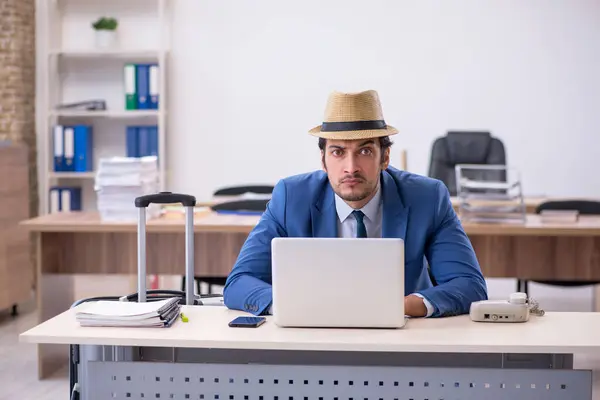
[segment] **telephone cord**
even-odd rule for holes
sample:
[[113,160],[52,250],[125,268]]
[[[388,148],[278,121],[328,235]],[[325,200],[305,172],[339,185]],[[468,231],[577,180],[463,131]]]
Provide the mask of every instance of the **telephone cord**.
[[541,307],[540,309],[539,303],[534,299],[530,297],[528,300],[530,310],[530,314],[531,313],[538,316],[542,316],[546,313],[545,312]]

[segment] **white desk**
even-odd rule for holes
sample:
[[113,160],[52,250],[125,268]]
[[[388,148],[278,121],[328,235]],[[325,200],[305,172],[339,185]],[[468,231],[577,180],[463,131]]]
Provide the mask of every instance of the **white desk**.
[[173,327],[165,329],[107,328],[81,328],[74,319],[75,310],[88,306],[83,304],[53,318],[22,334],[21,341],[33,343],[74,344],[80,359],[77,369],[83,399],[135,398],[235,400],[372,399],[506,399],[591,399],[592,371],[572,370],[572,353],[600,353],[600,313],[548,313],[542,317],[532,316],[529,322],[521,324],[474,323],[466,316],[438,319],[410,319],[405,328],[399,330],[319,329],[277,328],[270,319],[259,328],[229,328],[226,323],[242,313],[219,307],[182,307],[189,320],[188,324],[178,321]]

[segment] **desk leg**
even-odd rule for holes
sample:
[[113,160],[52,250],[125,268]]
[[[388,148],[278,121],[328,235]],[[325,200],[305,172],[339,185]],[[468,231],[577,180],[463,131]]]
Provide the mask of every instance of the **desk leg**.
[[[74,300],[74,281],[73,276],[69,275],[44,273],[42,266],[47,267],[50,263],[54,262],[52,255],[56,253],[47,250],[42,252],[42,245],[43,235],[38,235],[37,242],[37,288],[36,292],[38,316],[38,323],[41,323],[67,310],[72,304]],[[38,378],[42,379],[46,378],[59,369],[68,364],[68,345],[41,344],[37,344],[38,362]]]

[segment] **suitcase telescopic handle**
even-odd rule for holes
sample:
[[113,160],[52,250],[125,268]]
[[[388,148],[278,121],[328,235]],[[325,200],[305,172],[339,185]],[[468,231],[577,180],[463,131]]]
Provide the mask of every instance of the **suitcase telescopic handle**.
[[147,208],[150,204],[154,203],[161,204],[166,204],[181,203],[185,207],[194,207],[196,204],[196,198],[193,196],[184,194],[168,192],[158,192],[160,193],[146,195],[135,198],[135,206],[139,208],[140,207]]
[[139,209],[138,228],[138,302],[146,302],[146,209],[151,203],[166,204],[180,203],[186,208],[185,231],[185,253],[186,263],[185,267],[186,285],[186,305],[194,305],[194,208],[196,204],[195,196],[169,192],[160,192],[158,193],[141,196],[135,199],[135,206]]

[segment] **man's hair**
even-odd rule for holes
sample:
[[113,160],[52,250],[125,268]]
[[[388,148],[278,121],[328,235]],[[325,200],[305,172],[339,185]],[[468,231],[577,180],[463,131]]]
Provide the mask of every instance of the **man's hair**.
[[[391,147],[393,143],[389,137],[388,136],[378,137],[381,150],[381,161],[383,164],[385,157],[385,150]],[[322,138],[318,138],[318,145],[320,150],[324,152],[326,144],[327,143],[327,139]],[[324,157],[323,155],[323,159],[324,161]]]

